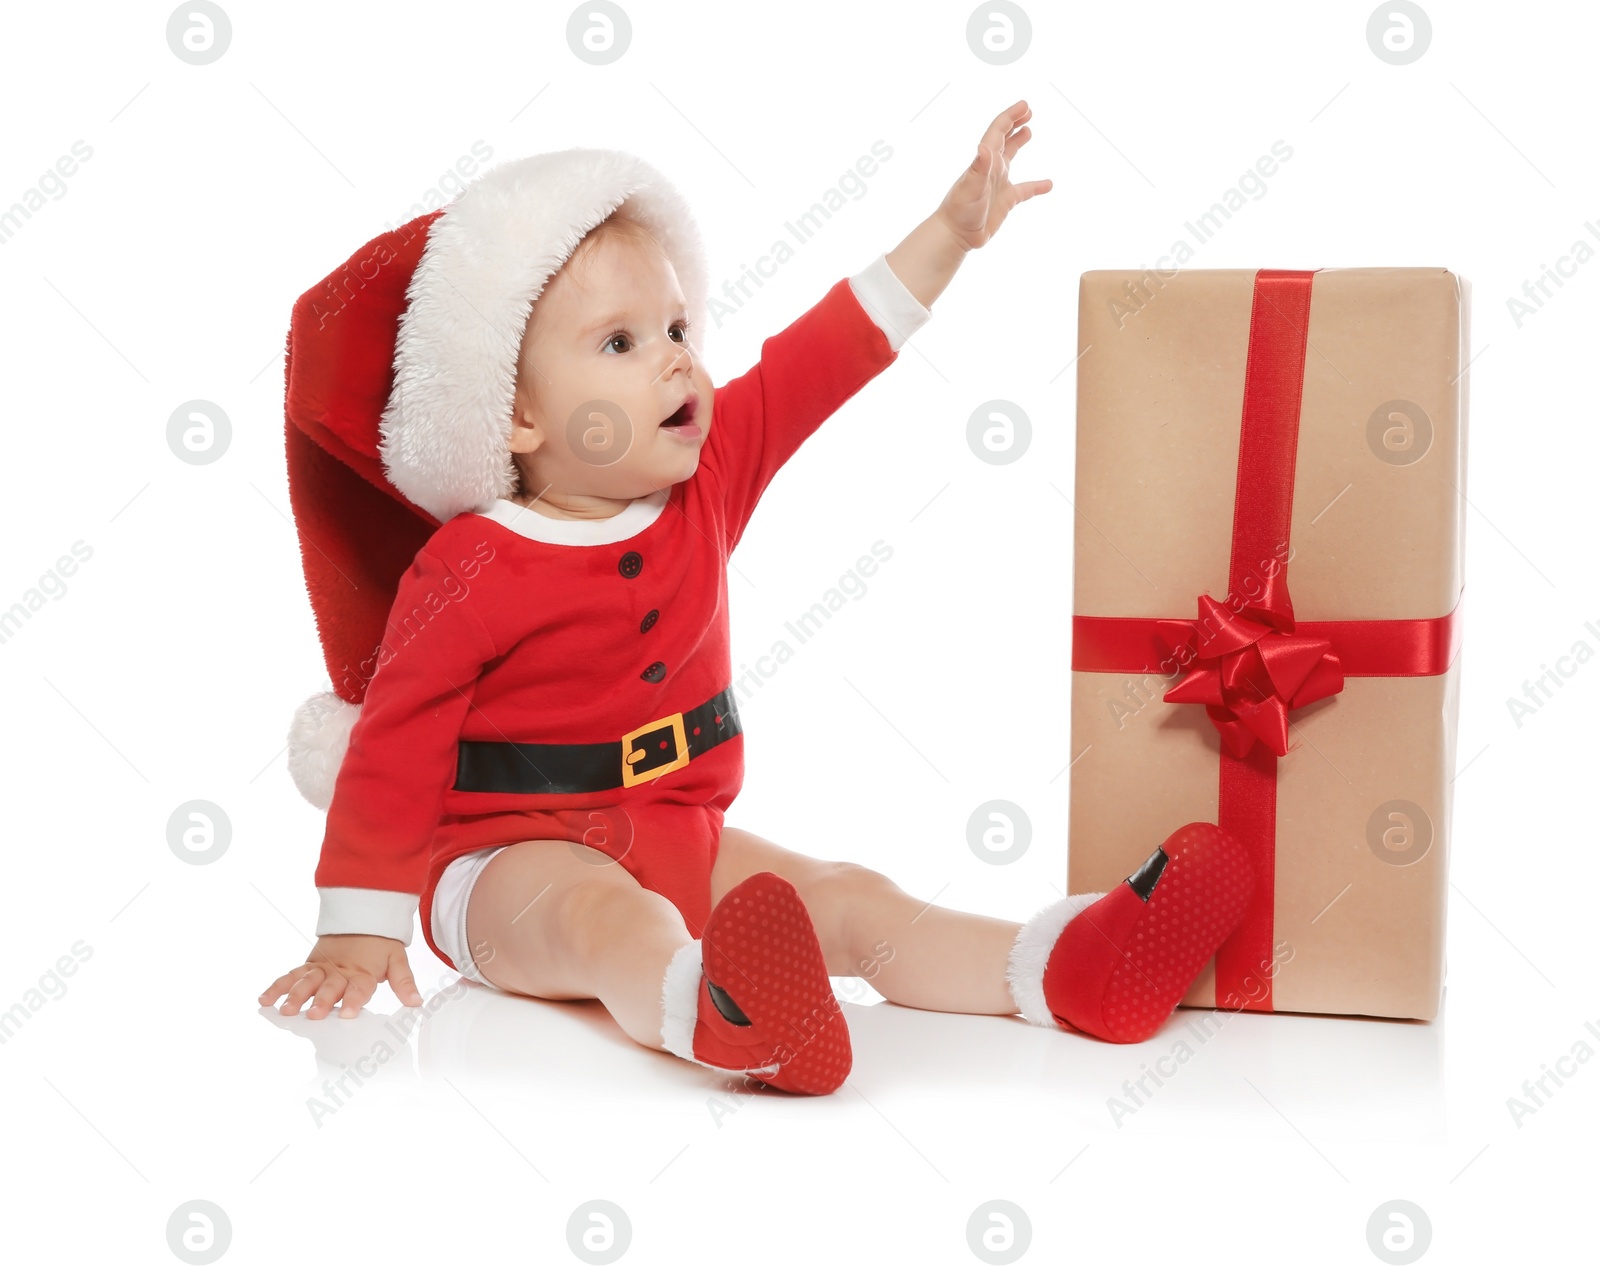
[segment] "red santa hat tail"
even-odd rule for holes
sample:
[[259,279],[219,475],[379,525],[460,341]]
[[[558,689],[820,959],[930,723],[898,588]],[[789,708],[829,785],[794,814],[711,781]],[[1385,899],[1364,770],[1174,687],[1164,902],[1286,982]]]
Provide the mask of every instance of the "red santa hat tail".
[[296,710],[289,734],[289,772],[310,803],[325,809],[371,676],[400,578],[432,532],[447,519],[513,494],[517,477],[508,449],[517,360],[531,305],[588,231],[622,206],[649,229],[673,263],[688,305],[692,327],[704,328],[708,270],[698,230],[682,196],[647,162],[618,150],[568,149],[510,161],[487,171],[451,203],[374,238],[295,302],[288,337],[285,408],[289,489],[308,592],[333,689],[310,697]]

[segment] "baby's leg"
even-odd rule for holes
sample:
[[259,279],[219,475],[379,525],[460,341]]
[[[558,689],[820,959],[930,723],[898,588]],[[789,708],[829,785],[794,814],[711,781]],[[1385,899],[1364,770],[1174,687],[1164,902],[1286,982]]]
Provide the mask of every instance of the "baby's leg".
[[1006,980],[1008,958],[1020,923],[948,909],[907,894],[885,875],[854,863],[823,861],[790,851],[746,831],[724,827],[712,879],[712,902],[749,874],[770,869],[794,884],[812,917],[831,975],[861,977],[892,1002],[930,1010],[976,1014],[1014,1015],[1018,1010]]
[[852,974],[862,977],[889,1001],[930,1010],[976,1014],[1014,1015],[1018,1008],[1006,980],[1008,956],[1021,924],[938,906],[906,893],[885,876],[869,870],[857,880],[857,891],[848,899],[847,931],[856,948],[858,967]]
[[489,861],[473,887],[467,913],[468,946],[484,978],[506,991],[550,999],[598,998],[630,1037],[647,1047],[662,1049],[662,981],[672,955],[691,939],[680,913],[667,897],[642,887],[625,868],[597,850],[564,841],[525,841],[506,848]]

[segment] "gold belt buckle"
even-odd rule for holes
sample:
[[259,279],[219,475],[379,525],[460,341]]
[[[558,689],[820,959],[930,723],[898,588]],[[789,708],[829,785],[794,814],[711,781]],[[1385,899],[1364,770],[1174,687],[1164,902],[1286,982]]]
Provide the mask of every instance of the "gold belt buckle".
[[[622,736],[623,759],[622,768],[623,786],[629,787],[654,779],[666,773],[686,766],[691,758],[688,752],[683,712],[679,711],[648,723]],[[674,741],[674,760],[655,766],[641,773],[634,770],[633,766],[644,760],[648,754],[644,749],[634,750],[633,745],[636,739],[670,726]]]

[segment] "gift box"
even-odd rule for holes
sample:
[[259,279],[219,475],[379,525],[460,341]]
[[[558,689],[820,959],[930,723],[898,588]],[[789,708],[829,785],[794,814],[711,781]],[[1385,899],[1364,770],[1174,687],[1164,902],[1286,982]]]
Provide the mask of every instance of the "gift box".
[[1439,268],[1344,268],[1312,270],[1089,271],[1080,277],[1068,892],[1106,891],[1128,876],[1175,827],[1192,820],[1215,821],[1245,842],[1256,872],[1255,894],[1242,922],[1182,999],[1182,1006],[1434,1019],[1441,1001],[1461,636],[1469,290],[1463,278]]

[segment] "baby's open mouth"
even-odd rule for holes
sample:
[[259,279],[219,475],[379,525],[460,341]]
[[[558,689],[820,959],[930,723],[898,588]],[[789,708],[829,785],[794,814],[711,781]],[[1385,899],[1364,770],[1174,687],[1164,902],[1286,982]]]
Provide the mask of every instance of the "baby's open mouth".
[[660,424],[665,427],[675,427],[693,423],[697,412],[698,401],[696,397],[692,396],[686,400],[682,406]]

